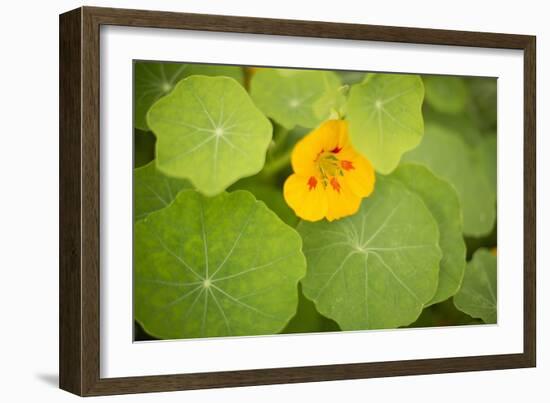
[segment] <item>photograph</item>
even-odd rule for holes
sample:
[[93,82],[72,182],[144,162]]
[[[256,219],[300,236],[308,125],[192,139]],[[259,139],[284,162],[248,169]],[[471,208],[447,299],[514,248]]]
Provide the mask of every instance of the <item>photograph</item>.
[[203,64],[175,61],[133,60],[133,121],[133,181],[133,305],[134,341],[144,341],[433,327],[496,325],[497,319],[497,78],[378,72]]
[[[410,21],[356,13],[354,21],[338,20],[339,6],[320,19],[306,6],[302,14],[258,15],[247,9],[231,12],[210,10],[125,8],[78,6],[59,14],[58,43],[59,68],[58,103],[41,103],[60,114],[49,112],[38,123],[51,120],[59,126],[58,158],[59,239],[56,246],[59,276],[55,276],[58,307],[55,318],[57,349],[40,349],[59,354],[47,362],[58,366],[59,388],[78,396],[102,396],[211,389],[260,390],[264,386],[312,391],[342,385],[348,395],[353,384],[381,388],[371,396],[387,396],[387,384],[435,376],[442,396],[461,375],[475,381],[467,390],[503,391],[503,376],[525,377],[527,388],[507,388],[502,397],[532,389],[541,378],[537,344],[538,281],[537,221],[537,166],[537,123],[537,76],[539,31],[510,11],[506,24],[495,24],[494,7],[480,14],[493,28],[441,12],[435,23],[411,17]],[[28,240],[29,226],[21,225],[21,215],[13,215]],[[407,399],[411,388],[392,388]],[[20,161],[11,166],[31,169]],[[22,183],[17,168],[12,176]]]

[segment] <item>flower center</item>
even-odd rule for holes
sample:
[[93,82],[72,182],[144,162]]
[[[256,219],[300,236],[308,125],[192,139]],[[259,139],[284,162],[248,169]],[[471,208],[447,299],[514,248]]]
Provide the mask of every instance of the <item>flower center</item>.
[[337,147],[329,151],[321,150],[314,162],[319,174],[322,183],[325,188],[330,184],[335,190],[339,191],[340,187],[336,178],[344,176],[345,171],[349,171],[355,168],[351,161],[341,160],[336,156],[342,149],[341,147]]
[[329,151],[322,151],[317,158],[316,163],[320,176],[325,187],[329,181],[330,177],[343,176],[343,172],[340,165],[340,160],[335,156],[333,152]]

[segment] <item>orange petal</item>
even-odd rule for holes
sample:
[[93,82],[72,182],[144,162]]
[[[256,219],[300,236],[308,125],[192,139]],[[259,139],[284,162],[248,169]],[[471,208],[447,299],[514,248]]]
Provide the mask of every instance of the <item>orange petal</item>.
[[354,194],[346,183],[340,183],[340,186],[327,186],[326,191],[328,202],[328,208],[326,218],[330,221],[354,214],[357,212],[360,206],[362,198]]
[[292,208],[297,216],[308,221],[317,221],[321,219],[326,215],[328,206],[326,193],[322,185],[316,177],[293,174],[285,181],[283,192],[286,203]]

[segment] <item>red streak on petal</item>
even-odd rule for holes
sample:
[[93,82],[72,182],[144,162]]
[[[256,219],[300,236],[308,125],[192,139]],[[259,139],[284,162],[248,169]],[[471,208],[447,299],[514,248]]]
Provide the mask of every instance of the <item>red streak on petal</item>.
[[317,179],[315,177],[311,176],[309,179],[307,185],[308,183],[309,189],[310,191],[316,188],[317,183]]
[[331,186],[332,186],[335,191],[340,192],[341,187],[339,183],[335,177],[332,177],[330,181]]
[[341,166],[344,170],[348,171],[351,170],[356,168],[353,165],[352,161],[342,160],[341,162]]
[[342,147],[338,147],[339,146],[335,147],[335,148],[330,151],[335,154],[339,153],[342,149]]

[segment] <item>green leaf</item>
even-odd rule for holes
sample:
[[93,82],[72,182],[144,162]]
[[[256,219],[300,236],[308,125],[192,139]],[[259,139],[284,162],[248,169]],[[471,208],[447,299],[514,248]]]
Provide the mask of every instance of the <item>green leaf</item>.
[[179,81],[184,78],[195,74],[211,76],[226,76],[233,77],[241,83],[243,82],[243,75],[241,67],[210,65],[139,61],[134,64],[135,101],[134,104],[134,126],[139,129],[144,130],[148,130],[148,126],[146,120],[146,114],[154,102],[170,92]]
[[447,181],[437,178],[425,167],[413,164],[402,164],[392,173],[391,178],[399,181],[422,199],[438,223],[439,233],[439,245],[442,251],[443,255],[440,265],[439,281],[437,290],[429,305],[443,301],[456,294],[461,284],[466,263],[466,247],[462,235],[462,213],[457,193]]
[[166,207],[173,201],[180,190],[191,187],[188,181],[180,179],[168,177],[157,171],[154,160],[146,165],[140,168],[134,169],[134,220],[139,220],[144,218],[153,212]]
[[484,323],[481,320],[475,319],[456,308],[453,302],[453,298],[450,298],[442,302],[426,307],[418,319],[407,327],[415,328],[436,327],[440,327],[464,325],[475,325]]
[[437,111],[450,114],[457,114],[463,111],[469,99],[468,87],[461,77],[447,76],[422,76],[425,89],[425,98],[427,103]]
[[261,202],[257,201],[248,191],[224,193],[210,199],[195,191],[185,190],[180,193],[171,205],[150,215],[135,224],[134,273],[135,277],[134,300],[135,317],[149,334],[162,339],[273,334],[281,331],[295,313],[298,301],[298,281],[305,275],[305,260],[301,250],[302,242],[297,232],[285,224]]
[[277,214],[279,218],[289,225],[295,227],[299,220],[291,208],[287,204],[284,199],[281,189],[272,184],[266,183],[262,183],[260,178],[253,177],[243,179],[231,186],[229,190],[246,190],[250,192],[259,200],[263,201],[273,212]]
[[271,122],[255,107],[245,90],[233,78],[221,77],[191,76],[179,82],[172,92],[155,103],[148,112],[148,123],[157,137],[157,168],[169,176],[189,179],[198,190],[209,196],[220,193],[237,180],[243,177],[250,176],[260,171],[264,164],[266,151],[271,140],[272,132]]
[[497,322],[497,261],[496,256],[492,255],[487,249],[483,248],[475,252],[473,258],[468,264],[465,273],[463,283],[459,291],[454,297],[454,304],[458,309],[475,318],[481,318],[486,324],[493,324]]
[[[477,126],[476,118],[470,113],[462,113],[454,115],[438,112],[429,107],[424,107],[424,115],[425,127],[436,125],[442,126],[450,130],[453,134],[458,135],[469,145],[474,146],[483,138],[479,129]],[[469,107],[468,110],[472,110]]]
[[299,294],[299,302],[296,314],[290,321],[281,333],[289,334],[290,333],[311,333],[318,332],[339,331],[340,329],[336,322],[321,315],[317,310],[314,303],[305,297],[299,286],[300,291]]
[[145,341],[158,340],[158,339],[148,334],[137,321],[134,320],[134,341]]
[[497,78],[477,77],[471,77],[466,80],[468,84],[472,95],[472,100],[475,107],[477,122],[481,130],[495,130],[497,121]]
[[336,71],[336,72],[340,77],[343,83],[349,85],[355,84],[360,82],[364,80],[366,75],[366,73],[361,71]]
[[313,103],[313,112],[318,119],[319,123],[333,116],[339,117],[345,115],[344,106],[347,100],[345,93],[348,87],[336,86],[337,85],[331,86],[327,85],[327,88],[325,92],[318,100]]
[[336,321],[343,330],[390,328],[411,324],[419,315],[425,304],[432,299],[437,289],[441,251],[438,245],[439,233],[436,221],[422,200],[399,182],[379,176],[373,196],[363,200],[360,210],[354,215],[338,221],[302,222],[297,227],[304,241],[304,251],[308,264],[307,275],[302,281],[305,296],[314,301],[320,313]]
[[430,125],[426,127],[426,132],[422,143],[418,147],[404,156],[403,161],[416,162],[426,166],[438,176],[449,181],[454,186],[460,197],[464,219],[464,226],[463,230],[465,235],[479,237],[490,233],[495,223],[496,215],[496,195],[495,188],[491,185],[485,167],[485,163],[481,163],[474,148],[466,144],[459,135],[439,125]]
[[252,76],[250,92],[254,101],[265,114],[290,130],[297,125],[309,128],[315,127],[330,116],[331,109],[337,109],[344,101],[343,95],[338,91],[342,84],[337,74],[331,71],[307,70],[261,69]]
[[496,193],[497,177],[497,137],[493,134],[486,134],[475,148],[476,157],[481,164],[484,171],[487,176],[490,185]]
[[416,75],[384,74],[369,74],[364,82],[352,86],[347,106],[350,135],[354,147],[369,159],[377,171],[383,174],[389,174],[395,169],[403,153],[416,147],[422,139],[424,127],[421,109],[424,95],[424,90],[421,78]]
[[[496,80],[491,78],[479,78],[475,77],[463,78],[453,77],[459,79],[466,87],[466,102],[463,108],[457,113],[448,113],[436,108],[435,104],[428,102],[429,91],[427,82],[425,80],[426,92],[426,101],[424,105],[424,120],[426,125],[433,123],[442,125],[450,129],[456,134],[460,134],[467,143],[474,146],[484,139],[485,135],[496,131]],[[459,98],[459,93],[457,90],[457,95],[448,97],[449,103]]]

